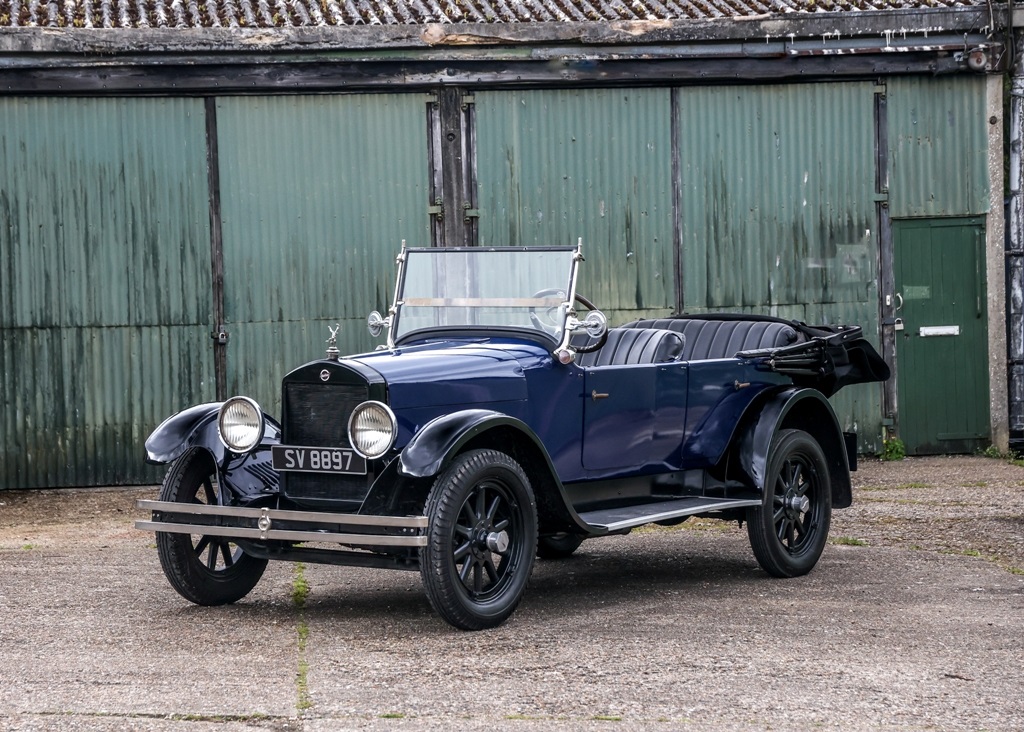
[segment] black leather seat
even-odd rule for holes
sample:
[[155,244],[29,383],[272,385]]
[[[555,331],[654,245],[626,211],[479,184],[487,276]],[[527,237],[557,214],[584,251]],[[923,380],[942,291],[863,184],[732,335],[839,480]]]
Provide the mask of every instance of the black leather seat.
[[741,351],[785,346],[796,342],[800,336],[793,327],[783,322],[771,321],[730,319],[726,320],[706,320],[698,318],[666,318],[634,321],[621,327],[625,329],[648,329],[669,330],[683,334],[685,346],[680,361],[731,358]]
[[[662,363],[678,360],[683,351],[685,336],[672,330],[652,328],[613,328],[608,331],[606,343],[598,350],[588,353],[577,353],[576,363],[584,367]],[[574,343],[577,347],[593,345],[597,339],[588,338]]]

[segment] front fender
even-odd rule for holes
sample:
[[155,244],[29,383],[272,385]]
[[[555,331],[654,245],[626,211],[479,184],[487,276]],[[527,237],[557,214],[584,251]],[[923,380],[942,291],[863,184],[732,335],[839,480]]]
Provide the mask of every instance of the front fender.
[[773,393],[759,405],[759,409],[745,417],[743,430],[738,439],[740,466],[760,492],[764,490],[771,450],[777,434],[784,429],[801,429],[815,438],[821,447],[828,463],[832,489],[832,505],[836,508],[849,507],[852,502],[852,490],[845,441],[837,419],[831,405],[820,391],[810,388],[790,387]]
[[434,477],[447,467],[463,446],[480,433],[498,426],[514,426],[532,439],[543,449],[539,440],[527,426],[519,420],[494,410],[470,409],[441,416],[432,420],[416,433],[403,450],[399,458],[398,473],[406,477],[419,478]]
[[280,442],[281,428],[276,420],[264,414],[265,427],[263,440],[253,451],[245,455],[237,455],[229,451],[221,441],[218,434],[217,419],[222,401],[194,406],[168,417],[146,439],[147,463],[162,464],[173,462],[192,449],[201,449],[209,453],[215,464],[220,484],[237,498],[246,499],[277,491],[278,485],[277,475],[270,465],[270,446]]
[[188,408],[167,418],[150,434],[145,443],[148,464],[166,464],[174,461],[191,448],[197,446],[205,447],[213,456],[218,465],[222,464],[226,451],[217,434],[217,416],[222,402],[202,404]]
[[468,443],[506,452],[516,459],[526,472],[535,493],[541,530],[550,533],[569,531],[583,535],[595,535],[604,531],[595,529],[580,518],[572,506],[544,445],[530,427],[520,420],[497,411],[476,409],[462,411],[439,417],[427,423],[407,445],[397,460],[397,475],[404,479],[408,490],[402,495],[425,501],[430,485],[429,479],[441,473]]

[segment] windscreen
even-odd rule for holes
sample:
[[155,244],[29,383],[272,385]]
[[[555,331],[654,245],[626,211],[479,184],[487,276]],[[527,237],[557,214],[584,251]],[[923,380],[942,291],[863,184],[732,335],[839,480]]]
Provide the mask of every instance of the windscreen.
[[563,306],[570,288],[574,250],[570,248],[552,249],[529,248],[519,249],[451,249],[407,250],[397,316],[393,329],[396,339],[413,331],[428,328],[460,328],[514,327],[535,329],[559,339],[567,316]]

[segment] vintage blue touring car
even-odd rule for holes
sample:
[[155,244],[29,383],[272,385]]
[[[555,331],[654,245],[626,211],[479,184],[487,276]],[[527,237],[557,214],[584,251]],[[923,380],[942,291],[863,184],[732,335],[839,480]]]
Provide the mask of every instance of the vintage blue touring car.
[[755,558],[768,574],[787,578],[812,570],[826,544],[832,509],[850,506],[855,437],[842,433],[827,397],[847,384],[886,379],[889,371],[857,327],[814,327],[767,317],[725,315],[642,320],[609,329],[605,317],[576,289],[582,248],[402,248],[393,304],[385,317],[372,312],[367,323],[375,337],[386,331],[387,343],[374,352],[341,358],[331,337],[326,357],[299,367],[283,378],[280,423],[245,396],[193,407],[166,419],[145,442],[150,463],[171,463],[158,500],[138,503],[153,516],[136,526],[156,533],[161,566],[172,587],[195,604],[234,603],[254,588],[270,559],[419,570],[432,608],[458,629],[484,629],[505,622],[522,599],[535,559],[570,556],[585,539],[624,533],[649,522],[672,525],[697,515],[746,522]]

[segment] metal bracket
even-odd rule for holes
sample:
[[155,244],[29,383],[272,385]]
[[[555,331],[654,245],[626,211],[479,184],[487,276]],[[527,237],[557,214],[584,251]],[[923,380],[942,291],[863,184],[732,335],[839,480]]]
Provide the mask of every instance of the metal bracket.
[[435,201],[435,205],[429,206],[427,208],[428,215],[436,216],[438,220],[443,220],[444,216],[444,210],[442,200],[438,197]]

